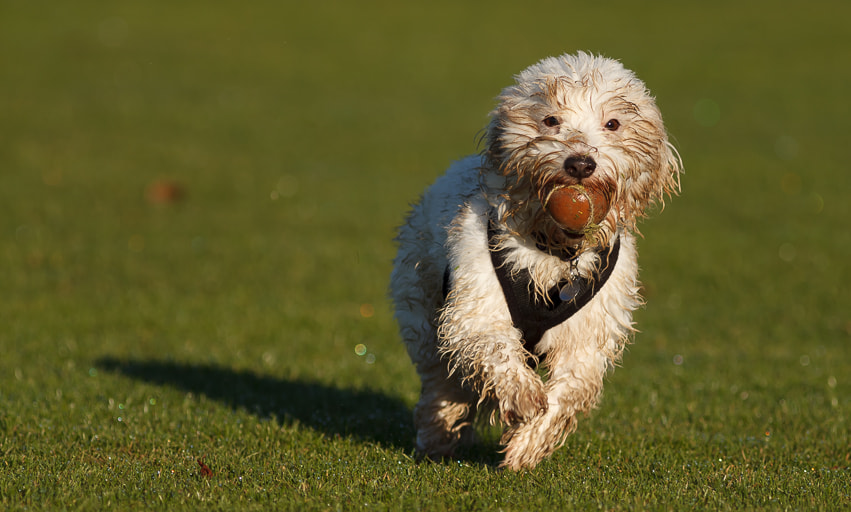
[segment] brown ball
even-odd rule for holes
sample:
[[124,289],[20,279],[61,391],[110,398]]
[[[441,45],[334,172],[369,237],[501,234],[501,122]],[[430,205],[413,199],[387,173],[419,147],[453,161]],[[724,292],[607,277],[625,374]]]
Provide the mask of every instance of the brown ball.
[[543,203],[544,208],[547,212],[561,227],[570,232],[578,234],[585,233],[594,229],[604,220],[610,208],[610,195],[596,187],[586,187],[579,184],[567,186],[557,186],[550,190]]

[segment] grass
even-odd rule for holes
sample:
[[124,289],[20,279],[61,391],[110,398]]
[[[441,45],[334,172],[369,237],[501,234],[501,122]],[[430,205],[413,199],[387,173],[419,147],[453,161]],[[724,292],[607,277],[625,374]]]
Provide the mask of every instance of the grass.
[[[306,2],[59,3],[7,1],[0,8],[0,359],[0,503],[4,509],[494,509],[830,509],[851,507],[849,262],[851,242],[847,154],[851,44],[845,25],[850,8],[819,0],[802,10],[793,2],[639,4],[619,1],[580,6],[544,1],[531,8],[500,1],[479,8],[458,3]],[[607,383],[603,402],[556,455],[531,472],[496,472],[496,445],[487,441],[456,462],[415,463],[410,413],[419,385],[398,337],[386,295],[394,231],[410,201],[454,159],[473,151],[494,97],[513,74],[541,57],[579,48],[619,57],[652,87],[686,165],[682,194],[642,227],[641,259],[648,306],[638,313],[639,336]],[[157,205],[145,198],[149,185],[174,182],[186,192],[182,201]]]

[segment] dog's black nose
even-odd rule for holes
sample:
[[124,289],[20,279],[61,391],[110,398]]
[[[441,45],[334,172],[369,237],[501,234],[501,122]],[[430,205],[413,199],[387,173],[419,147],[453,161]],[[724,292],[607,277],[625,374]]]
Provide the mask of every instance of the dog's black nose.
[[566,159],[564,163],[564,169],[567,174],[575,178],[580,179],[589,177],[596,170],[596,162],[589,156],[573,156]]

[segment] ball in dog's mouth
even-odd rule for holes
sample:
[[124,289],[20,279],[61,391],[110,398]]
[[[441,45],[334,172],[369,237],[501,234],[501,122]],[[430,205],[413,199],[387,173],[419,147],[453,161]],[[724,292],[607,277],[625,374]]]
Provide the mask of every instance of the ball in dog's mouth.
[[557,224],[567,231],[574,234],[588,234],[598,229],[600,224],[605,218],[610,208],[612,193],[603,187],[578,184],[572,185],[559,185],[554,187],[547,193],[543,203],[544,208]]

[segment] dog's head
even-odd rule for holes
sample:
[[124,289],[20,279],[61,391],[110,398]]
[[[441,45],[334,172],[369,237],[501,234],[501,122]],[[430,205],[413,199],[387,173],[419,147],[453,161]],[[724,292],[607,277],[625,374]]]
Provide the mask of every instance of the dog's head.
[[678,191],[681,163],[678,154],[669,143],[659,110],[642,81],[615,60],[583,53],[544,59],[517,75],[515,84],[503,90],[485,135],[485,156],[490,167],[505,177],[506,205],[501,213],[507,218],[514,218],[516,227],[544,237],[549,245],[579,245],[589,237],[563,232],[541,207],[552,187],[577,184],[608,191],[611,207],[591,243],[606,243],[620,224],[631,230],[649,206]]

